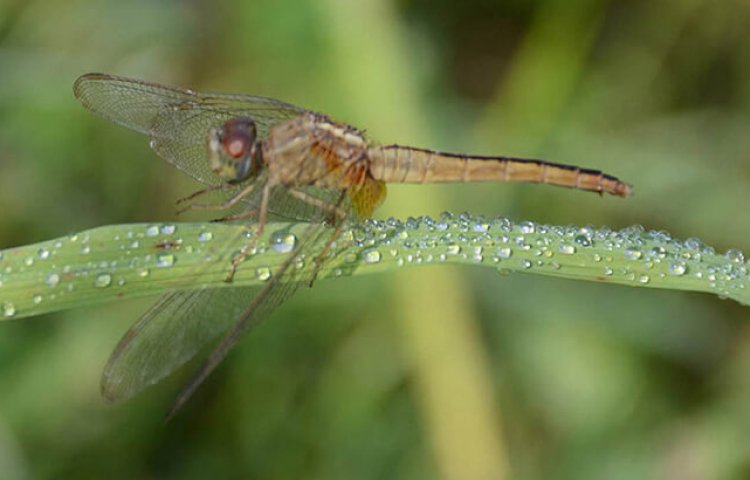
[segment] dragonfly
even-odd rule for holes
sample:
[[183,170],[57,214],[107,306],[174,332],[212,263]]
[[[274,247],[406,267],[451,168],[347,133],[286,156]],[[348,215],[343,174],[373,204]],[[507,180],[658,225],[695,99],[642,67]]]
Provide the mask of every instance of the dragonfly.
[[[370,143],[362,130],[315,112],[282,101],[259,96],[228,93],[205,93],[102,73],[88,73],[75,80],[74,95],[89,110],[116,123],[150,137],[150,147],[163,159],[206,186],[185,199],[189,208],[225,211],[222,221],[239,222],[246,220],[254,225],[255,233],[231,265],[226,279],[230,281],[271,217],[309,223],[284,261],[263,286],[184,290],[165,294],[125,333],[108,361],[101,380],[102,395],[111,402],[123,401],[174,372],[209,344],[217,342],[210,354],[177,396],[167,418],[176,413],[242,337],[303,285],[311,285],[318,269],[302,272],[289,267],[302,256],[314,257],[319,266],[326,256],[312,251],[313,240],[326,236],[329,247],[346,220],[369,218],[386,197],[386,183],[474,182],[479,181],[543,183],[622,197],[631,195],[632,186],[602,171],[540,160],[501,156],[466,155],[391,144]],[[220,198],[216,203],[198,203],[196,199],[210,194]]]

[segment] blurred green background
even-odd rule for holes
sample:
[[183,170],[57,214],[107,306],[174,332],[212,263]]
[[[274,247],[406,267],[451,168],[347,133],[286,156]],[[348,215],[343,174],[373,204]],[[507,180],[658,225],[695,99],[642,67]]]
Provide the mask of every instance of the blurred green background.
[[[204,90],[245,92],[283,99],[365,128],[372,139],[471,153],[536,157],[604,170],[634,184],[636,196],[626,200],[537,185],[392,186],[378,217],[466,211],[549,223],[663,229],[680,238],[697,237],[721,251],[750,245],[750,223],[742,212],[750,194],[750,5],[746,1],[484,0],[428,0],[90,1],[0,1],[0,247],[12,247],[99,225],[174,219],[174,200],[195,190],[197,185],[150,152],[146,138],[90,115],[72,97],[71,84],[82,72],[103,71]],[[618,287],[520,275],[502,277],[486,269],[432,267],[386,275],[325,281],[301,292],[235,350],[176,419],[164,427],[162,417],[189,369],[123,405],[107,406],[98,394],[99,374],[118,338],[150,303],[130,301],[0,324],[0,476],[7,478],[489,478],[748,478],[750,467],[750,309],[707,295]]]

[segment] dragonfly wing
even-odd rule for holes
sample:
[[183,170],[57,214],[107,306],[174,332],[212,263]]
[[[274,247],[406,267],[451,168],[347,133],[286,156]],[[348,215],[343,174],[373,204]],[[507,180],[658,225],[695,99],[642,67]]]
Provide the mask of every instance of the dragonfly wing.
[[[310,224],[300,239],[295,249],[282,264],[273,272],[271,277],[264,285],[241,314],[237,316],[234,326],[229,330],[177,397],[167,417],[168,420],[182,407],[202,383],[227,355],[243,335],[255,327],[272,311],[292,295],[300,286],[309,284],[314,270],[308,268],[298,269],[296,263],[303,253],[306,257],[311,252],[306,252],[309,246],[317,242],[312,240],[319,235],[324,235],[329,231],[320,224]],[[315,252],[306,261],[313,262]]]
[[167,376],[192,358],[205,346],[231,327],[259,289],[255,287],[210,289],[174,292],[163,295],[122,338],[110,357],[103,374],[101,384],[102,394],[108,401],[117,402],[125,400]]
[[74,95],[86,108],[116,123],[151,137],[151,146],[159,156],[187,174],[208,185],[213,185],[223,182],[208,167],[206,146],[210,129],[221,125],[231,118],[248,117],[254,121],[260,138],[265,138],[272,126],[304,113],[304,109],[281,101],[264,97],[238,94],[207,94],[106,74],[93,73],[81,76],[74,84]]
[[145,81],[101,73],[89,73],[78,78],[74,85],[74,95],[88,109],[118,124],[147,135],[174,136],[181,135],[177,130],[154,132],[153,128],[154,120],[162,112],[171,110],[178,111],[186,110],[194,113],[200,111],[224,114],[230,117],[245,116],[252,118],[258,126],[261,137],[265,136],[271,126],[305,112],[303,108],[278,100],[265,97],[239,94],[211,93],[202,93],[187,89],[176,88]]

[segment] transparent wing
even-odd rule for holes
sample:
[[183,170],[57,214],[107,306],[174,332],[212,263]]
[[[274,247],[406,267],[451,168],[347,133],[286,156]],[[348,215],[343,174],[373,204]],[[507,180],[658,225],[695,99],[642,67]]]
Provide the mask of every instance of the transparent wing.
[[299,269],[295,262],[303,256],[310,262],[315,258],[315,253],[310,252],[307,247],[317,243],[313,239],[319,235],[327,235],[329,231],[320,224],[310,224],[303,235],[294,251],[287,258],[260,290],[247,307],[238,317],[234,325],[227,333],[179,394],[167,416],[167,420],[175,414],[193,394],[202,383],[221,362],[244,334],[259,324],[267,315],[288,298],[303,284],[310,284],[314,270],[310,268]]
[[74,95],[87,109],[116,123],[151,137],[151,147],[164,159],[189,175],[208,185],[213,185],[223,181],[211,172],[208,166],[206,144],[211,127],[219,126],[231,118],[242,116],[251,118],[256,124],[260,138],[265,138],[272,126],[306,112],[302,108],[277,100],[263,97],[237,94],[206,94],[107,74],[91,73],[79,77],[74,85]]
[[[281,266],[271,273],[271,278],[261,287],[222,288],[174,292],[161,297],[122,338],[112,354],[102,376],[101,388],[103,396],[110,401],[117,402],[128,399],[146,387],[156,383],[183,365],[233,325],[242,324],[241,334],[264,318],[293,294],[299,286],[309,284],[313,272],[309,269],[299,269],[298,261],[310,262],[318,254],[309,250],[312,239],[327,230],[320,224],[311,224],[298,239],[295,249],[290,253]],[[236,343],[236,339],[231,345],[223,349],[221,356],[212,363],[211,371]],[[205,376],[198,383],[191,382],[190,394]]]
[[102,395],[110,402],[125,401],[148,386],[156,383],[173,372],[196,355],[200,350],[228,329],[237,319],[260,288],[221,288],[174,292],[163,295],[136,323],[123,337],[113,352],[102,375],[101,386]]
[[[249,117],[255,121],[260,138],[265,138],[270,128],[279,123],[304,113],[304,109],[281,101],[263,97],[237,94],[205,94],[133,79],[98,73],[82,75],[74,84],[75,97],[88,109],[114,122],[149,136],[151,148],[162,158],[180,170],[206,185],[214,186],[225,182],[210,170],[207,157],[207,142],[209,130],[239,116]],[[291,196],[282,188],[275,188],[269,206],[269,211],[278,218],[301,221],[317,221],[323,218],[325,213],[314,207]],[[303,187],[308,194],[327,203],[335,202],[340,191],[328,192],[312,187]],[[254,194],[241,202],[240,210],[258,206],[261,188],[257,187]],[[231,197],[246,187],[247,183],[221,190],[219,203]],[[266,178],[257,178],[254,182],[263,183]]]

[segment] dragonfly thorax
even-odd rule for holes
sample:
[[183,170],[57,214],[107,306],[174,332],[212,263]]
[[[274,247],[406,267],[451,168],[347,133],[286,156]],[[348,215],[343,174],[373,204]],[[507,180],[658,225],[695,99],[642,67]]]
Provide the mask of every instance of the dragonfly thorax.
[[246,180],[258,174],[262,164],[262,155],[257,140],[257,132],[255,122],[245,116],[228,120],[221,126],[212,128],[209,133],[208,147],[209,155],[209,166],[216,175],[230,182],[238,182]]

